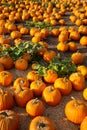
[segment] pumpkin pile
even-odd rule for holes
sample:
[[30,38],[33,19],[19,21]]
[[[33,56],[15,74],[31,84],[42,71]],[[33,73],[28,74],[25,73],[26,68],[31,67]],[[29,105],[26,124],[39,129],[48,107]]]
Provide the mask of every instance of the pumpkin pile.
[[[63,108],[64,115],[61,117],[63,122],[63,118],[66,118],[68,123],[70,123],[77,127],[81,130],[87,130],[87,90],[86,86],[87,82],[87,64],[86,60],[87,50],[87,1],[75,0],[38,0],[1,0],[0,5],[0,130],[20,130],[24,129],[31,130],[58,130],[60,129],[65,130],[68,128],[60,128],[60,125],[57,118],[56,120],[53,119],[58,117],[55,117],[61,113],[58,111],[57,115],[53,117],[51,115],[52,113],[48,114],[46,112],[49,108],[53,110],[60,107],[62,102],[66,98],[68,99]],[[25,115],[27,115],[27,120],[29,120],[25,127],[21,120],[21,114],[22,116],[21,110],[25,111]],[[70,99],[70,95],[72,98],[72,93],[81,94],[81,98],[77,99],[77,98]],[[81,48],[85,49],[82,53]],[[19,108],[19,112],[15,110]]]

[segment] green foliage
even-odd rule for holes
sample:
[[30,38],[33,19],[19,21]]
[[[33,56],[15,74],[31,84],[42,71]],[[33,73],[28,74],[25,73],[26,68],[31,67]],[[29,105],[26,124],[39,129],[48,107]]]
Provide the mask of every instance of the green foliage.
[[27,41],[23,43],[19,43],[18,46],[14,46],[14,45],[9,48],[5,49],[2,51],[1,50],[0,57],[4,55],[8,55],[7,54],[11,56],[14,61],[23,56],[24,53],[29,53],[31,56],[32,58],[34,54],[35,55],[36,55],[39,49],[43,47],[39,44],[37,43],[34,44],[28,41]]
[[50,30],[52,29],[52,26],[48,23],[37,21],[39,22],[27,21],[26,20],[26,25],[30,27],[35,27],[41,29],[46,28]]

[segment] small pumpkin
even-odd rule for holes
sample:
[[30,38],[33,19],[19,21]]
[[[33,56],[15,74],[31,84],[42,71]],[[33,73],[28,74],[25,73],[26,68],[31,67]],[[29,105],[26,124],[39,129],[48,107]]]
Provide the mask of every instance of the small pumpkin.
[[69,47],[69,45],[65,42],[59,42],[56,47],[58,51],[64,52],[68,51]]
[[75,30],[76,31],[71,31],[69,37],[71,40],[78,41],[80,38],[80,33],[79,32]]
[[80,91],[78,90],[83,90],[85,86],[85,80],[84,76],[80,73],[79,72],[75,72],[73,73],[69,76],[69,80],[72,82],[72,86],[75,90]]
[[75,52],[71,54],[71,57],[72,63],[77,64],[75,65],[82,64],[84,60],[84,56],[83,53],[79,52]]
[[35,79],[37,80],[32,81],[30,85],[30,88],[33,92],[35,96],[41,96],[43,91],[46,87],[45,81],[44,83],[42,80],[43,79]]
[[0,87],[0,112],[2,110],[11,109],[14,105],[14,101],[12,93],[8,90],[4,90],[6,89]]
[[76,124],[81,124],[81,123],[83,120],[87,115],[87,107],[85,103],[80,100],[74,99],[72,100],[71,100],[66,103],[65,110],[65,114],[68,120]]
[[38,73],[36,70],[32,70],[28,72],[27,75],[27,79],[31,82],[38,79],[42,78]]
[[28,61],[23,58],[20,58],[16,60],[15,63],[15,68],[19,70],[25,71],[28,67]]
[[57,89],[53,87],[55,86],[51,85],[49,86],[48,86],[44,89],[42,94],[42,98],[47,104],[51,106],[55,106],[59,104],[61,100],[62,97],[60,91]]
[[55,51],[53,50],[48,50],[46,51],[45,51],[43,55],[43,59],[47,62],[49,62],[57,55]]
[[12,58],[8,55],[3,55],[5,56],[0,57],[0,63],[2,63],[3,64],[5,69],[7,70],[12,69],[12,68],[14,64],[14,62]]
[[68,43],[69,49],[69,50],[73,52],[76,51],[77,51],[77,44],[74,42],[70,42]]
[[38,130],[42,129],[51,130],[55,130],[55,125],[53,121],[49,118],[45,116],[38,116],[33,119],[31,121],[29,125],[29,130]]
[[22,87],[26,87],[29,88],[29,82],[27,78],[23,77],[19,77],[15,79],[13,84],[14,88],[18,87],[18,86]]
[[77,66],[77,70],[79,73],[80,71],[82,75],[86,78],[87,78],[87,67],[84,65],[79,65]]
[[11,38],[14,39],[21,38],[22,36],[22,34],[18,31],[12,31],[10,34]]
[[80,44],[83,46],[87,46],[87,36],[82,36],[80,39]]
[[46,83],[54,83],[57,78],[58,78],[58,76],[57,72],[51,69],[48,69],[46,72],[46,74],[43,78]]
[[2,110],[4,111],[0,111],[0,129],[3,130],[17,130],[19,126],[19,117],[17,113],[11,110]]
[[0,72],[0,85],[4,87],[8,87],[10,84],[11,86],[11,84],[13,81],[13,74],[11,72],[3,70],[3,71]]
[[28,101],[32,99],[33,98],[33,94],[32,90],[29,89],[31,88],[23,87],[18,86],[14,92],[14,97],[16,102],[18,106],[23,107],[25,107]]
[[32,99],[29,101],[28,102],[26,105],[26,112],[27,112],[29,116],[33,117],[40,116],[43,114],[44,110],[44,106],[43,102],[39,99],[35,98],[36,99]]
[[69,95],[71,93],[72,89],[72,84],[70,80],[68,78],[64,77],[65,78],[57,78],[54,83],[54,87],[58,89],[60,90],[58,91],[60,91],[62,95]]

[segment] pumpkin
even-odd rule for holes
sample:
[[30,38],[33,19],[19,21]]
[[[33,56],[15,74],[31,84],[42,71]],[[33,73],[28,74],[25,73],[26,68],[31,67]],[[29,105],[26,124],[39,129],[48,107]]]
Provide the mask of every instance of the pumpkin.
[[51,106],[55,106],[59,104],[61,100],[62,97],[60,91],[57,89],[53,87],[55,86],[51,85],[49,86],[48,86],[44,89],[42,94],[42,98],[47,104]]
[[87,44],[87,36],[82,36],[80,39],[80,43],[82,46],[86,46]]
[[30,28],[30,36],[34,36],[36,32],[40,31],[38,29],[38,28],[37,28],[34,27]]
[[3,70],[3,71],[0,72],[0,85],[4,87],[8,87],[10,84],[11,86],[11,84],[13,81],[13,74],[11,72]]
[[51,35],[55,37],[59,37],[58,36],[60,32],[58,28],[53,28],[51,31]]
[[15,68],[19,70],[25,71],[28,67],[28,61],[22,58],[20,58],[16,60],[15,63]]
[[13,84],[14,88],[21,86],[19,87],[25,87],[29,88],[29,82],[27,78],[23,77],[19,77],[15,79]]
[[73,52],[77,50],[77,44],[74,42],[69,42],[68,45],[69,46],[69,50]]
[[17,113],[11,110],[2,110],[4,111],[0,111],[0,129],[3,130],[17,130],[19,126],[19,117]]
[[46,84],[41,80],[43,79],[37,79],[33,81],[32,81],[30,85],[30,88],[33,92],[35,96],[41,96],[43,91],[46,87]]
[[31,82],[37,79],[43,78],[38,74],[38,72],[34,70],[32,70],[28,72],[26,78],[27,76],[27,79]]
[[80,71],[82,75],[86,78],[87,78],[87,67],[84,65],[79,65],[77,66],[77,70],[79,73]]
[[51,69],[48,69],[46,72],[46,76],[45,74],[43,78],[46,83],[54,83],[57,78],[58,78],[58,75],[56,71]]
[[83,120],[80,125],[80,130],[86,130],[87,128],[87,115]]
[[12,68],[14,64],[14,62],[12,58],[8,55],[3,55],[5,56],[0,57],[0,63],[2,63],[3,64],[5,69],[8,70],[8,69],[12,69]]
[[14,101],[12,93],[8,90],[4,90],[6,89],[0,87],[0,112],[2,110],[11,109],[14,105]]
[[55,51],[53,50],[48,50],[46,51],[45,51],[43,55],[43,59],[47,62],[49,62],[57,55]]
[[35,98],[36,99],[32,99],[29,101],[28,102],[26,105],[26,112],[27,112],[29,116],[33,117],[40,116],[43,114],[44,110],[44,106],[43,102],[39,99]]
[[23,27],[20,29],[20,33],[26,35],[29,33],[29,29],[25,27]]
[[76,41],[78,41],[80,38],[80,33],[79,32],[75,30],[76,31],[71,31],[70,35],[69,36],[70,39]]
[[58,41],[61,42],[67,42],[68,40],[68,35],[66,31],[65,31],[61,33],[60,33],[58,37]]
[[87,115],[87,107],[85,103],[80,100],[74,99],[72,100],[71,100],[66,103],[65,110],[65,114],[68,120],[76,124],[81,124],[81,123],[83,120]]
[[14,39],[21,38],[22,36],[22,34],[18,31],[12,31],[10,34],[11,38]]
[[23,107],[25,107],[28,101],[32,99],[33,98],[33,94],[32,90],[29,89],[31,88],[23,87],[18,86],[15,90],[14,93],[14,97],[16,102],[18,106]]
[[69,95],[71,93],[72,89],[72,84],[70,80],[68,78],[64,77],[65,78],[57,78],[54,83],[54,87],[58,89],[61,93],[63,95]]
[[56,47],[58,51],[64,52],[68,51],[69,47],[67,43],[65,42],[59,42]]
[[75,90],[79,91],[84,89],[85,85],[85,80],[84,76],[80,73],[79,72],[75,72],[73,73],[69,76],[69,80],[72,82],[72,86]]
[[29,130],[44,130],[42,129],[49,130],[55,130],[55,125],[53,121],[49,118],[45,116],[38,116],[33,119],[31,121],[29,125]]
[[84,60],[84,56],[83,53],[79,52],[75,52],[71,54],[71,57],[72,63],[77,64],[75,65],[82,64]]

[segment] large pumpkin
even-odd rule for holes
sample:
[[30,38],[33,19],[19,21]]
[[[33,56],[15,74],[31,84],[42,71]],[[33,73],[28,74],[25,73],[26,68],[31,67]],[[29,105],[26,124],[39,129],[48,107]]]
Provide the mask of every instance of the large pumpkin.
[[12,108],[14,105],[14,101],[12,93],[8,90],[6,90],[2,88],[0,88],[0,110],[4,110]]
[[68,102],[67,103],[65,107],[65,114],[67,118],[67,119],[76,124],[81,124],[81,123],[83,120],[87,115],[87,107],[85,103],[84,103],[80,100],[72,99],[74,100],[72,100]]
[[49,118],[44,116],[38,116],[34,118],[29,125],[29,130],[55,130],[55,125],[53,121]]
[[0,129],[3,130],[17,130],[19,125],[19,117],[18,116],[14,111],[10,110],[2,110],[4,111],[0,111]]

